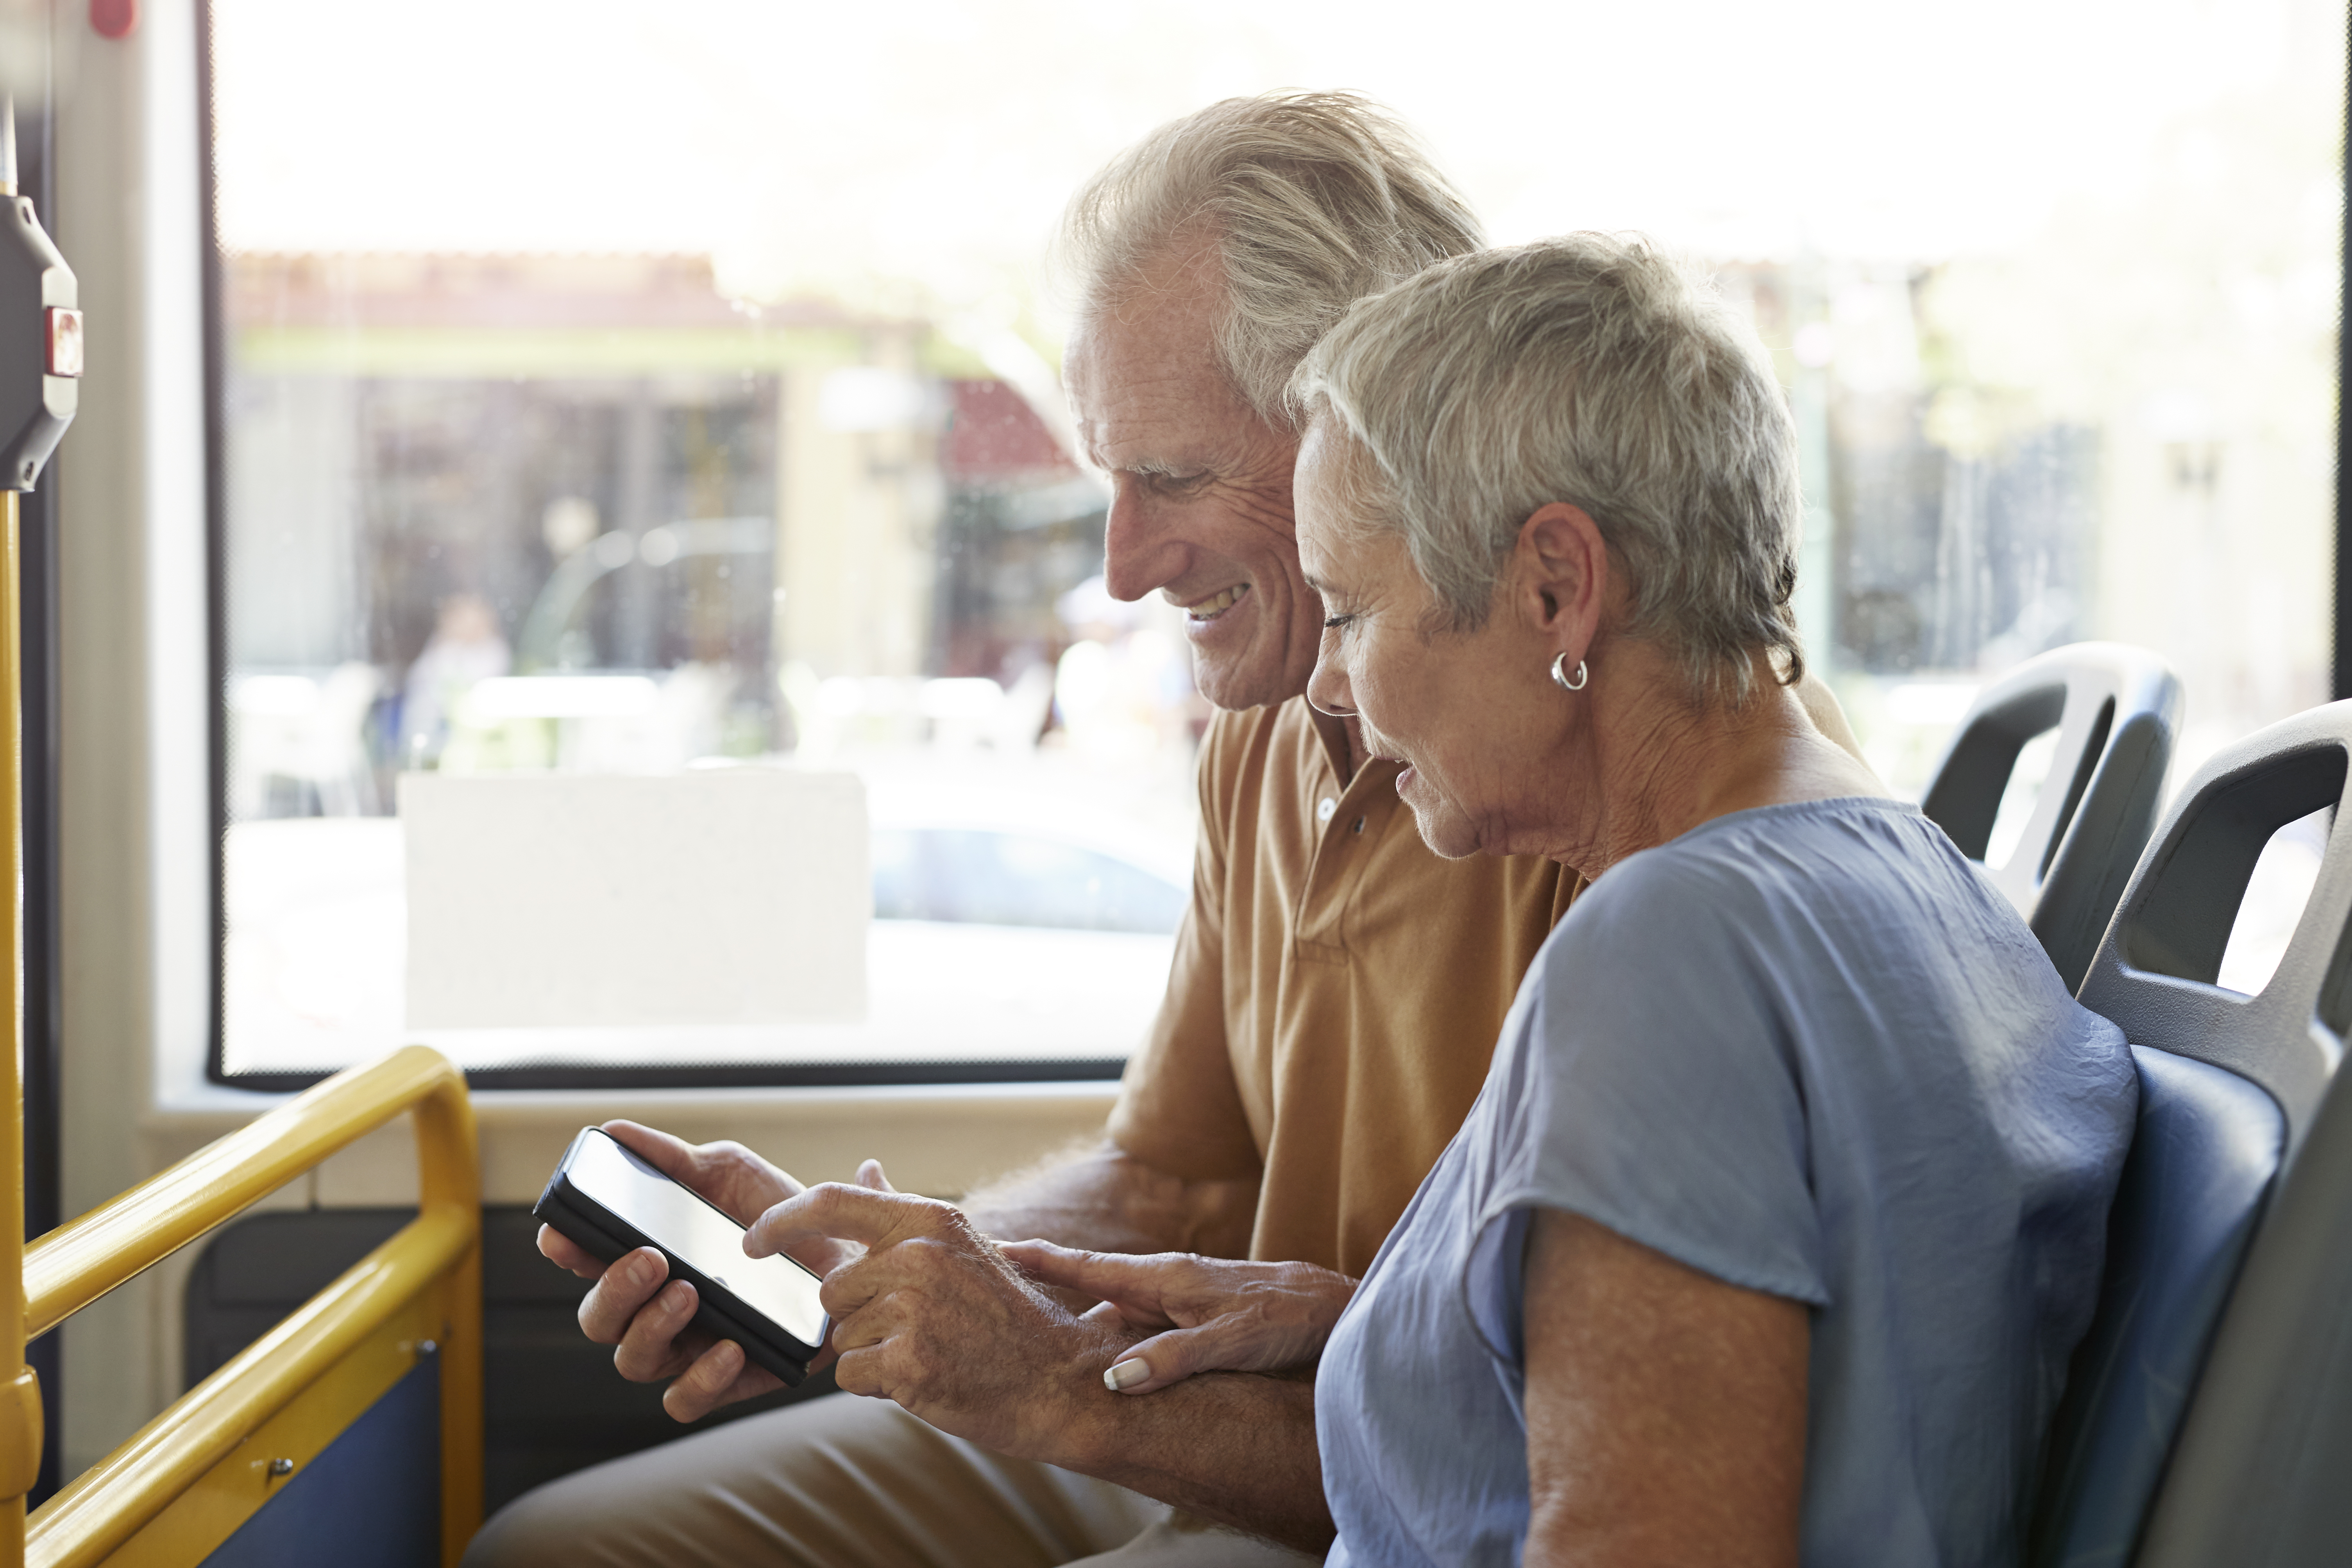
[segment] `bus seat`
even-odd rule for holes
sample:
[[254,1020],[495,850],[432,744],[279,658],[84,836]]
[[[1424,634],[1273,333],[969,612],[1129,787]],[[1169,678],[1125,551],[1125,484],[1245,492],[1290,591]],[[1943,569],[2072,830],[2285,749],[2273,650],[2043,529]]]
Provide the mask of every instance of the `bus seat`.
[[1990,876],[2027,921],[2071,991],[2079,987],[2137,858],[2154,825],[2182,706],[2181,684],[2159,657],[2121,643],[2080,643],[2053,649],[2023,662],[1980,693],[1963,719],[1923,795],[1922,808],[1971,859],[1984,860],[2006,787],[2024,744],[2054,727],[2060,732],[2050,773],[2015,850]]
[[2142,1568],[2187,1568],[2227,1562],[2234,1568],[2340,1568],[2352,1552],[2352,1089],[2339,1080],[2286,1167],[2232,1294],[2151,1515],[2138,1563]]
[[2275,1106],[2261,1089],[2232,1073],[2158,1049],[2133,1047],[2141,1093],[2137,1131],[2110,1215],[2105,1279],[2094,1324],[2074,1356],[2065,1394],[2053,1426],[2026,1561],[2034,1568],[2124,1568],[2218,1318],[2278,1163],[2284,1130]]
[[[2278,827],[2342,802],[2352,741],[2352,702],[2302,713],[2219,753],[2198,771],[2136,870],[2080,992],[2084,1005],[2115,1021],[2132,1043],[2142,1090],[2137,1129],[2110,1218],[2105,1280],[2095,1321],[2076,1354],[2050,1437],[2025,1555],[2033,1568],[2131,1564],[2155,1500],[2179,1479],[2175,1446],[2220,1381],[2221,1353],[2274,1226],[2263,1207],[2325,1099],[2339,1047],[2313,1027],[2352,911],[2352,840],[2331,835],[2315,882],[2278,969],[2258,995],[2246,996],[2215,984],[2254,862]],[[2200,1561],[2244,1560],[2223,1552]]]

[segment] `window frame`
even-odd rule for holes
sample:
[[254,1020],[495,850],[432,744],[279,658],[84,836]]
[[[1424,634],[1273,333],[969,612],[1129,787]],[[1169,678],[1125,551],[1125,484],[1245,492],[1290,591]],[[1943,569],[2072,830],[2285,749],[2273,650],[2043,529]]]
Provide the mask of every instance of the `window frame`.
[[2341,166],[2347,174],[2339,249],[2338,411],[2336,479],[2332,697],[2336,701],[2352,699],[2352,639],[2347,637],[2347,617],[2352,617],[2352,465],[2347,465],[2347,454],[2352,454],[2352,405],[2346,395],[2352,383],[2352,5],[2347,8],[2347,60]]

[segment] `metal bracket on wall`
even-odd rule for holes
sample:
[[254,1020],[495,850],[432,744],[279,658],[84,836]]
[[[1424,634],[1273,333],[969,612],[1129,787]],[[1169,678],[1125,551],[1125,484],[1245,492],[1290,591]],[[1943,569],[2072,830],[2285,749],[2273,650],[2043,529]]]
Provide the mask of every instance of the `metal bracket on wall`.
[[0,97],[0,196],[5,196],[7,211],[0,216],[0,489],[29,492],[77,411],[79,384],[83,364],[82,324],[76,277],[39,222],[31,201],[16,194],[17,177],[13,100]]

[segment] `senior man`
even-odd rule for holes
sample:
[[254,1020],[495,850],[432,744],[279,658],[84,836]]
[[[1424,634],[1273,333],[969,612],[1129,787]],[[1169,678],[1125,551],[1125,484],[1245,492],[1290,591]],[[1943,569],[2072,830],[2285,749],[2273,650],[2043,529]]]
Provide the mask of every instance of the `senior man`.
[[[1576,888],[1557,864],[1538,858],[1442,861],[1424,847],[1395,793],[1395,764],[1366,761],[1350,731],[1305,704],[1322,620],[1294,542],[1290,482],[1298,438],[1279,404],[1288,373],[1353,300],[1481,242],[1471,213],[1392,119],[1349,94],[1231,100],[1161,128],[1107,167],[1073,201],[1061,246],[1081,303],[1065,368],[1087,455],[1113,479],[1106,576],[1122,599],[1158,591],[1186,608],[1199,687],[1221,710],[1202,748],[1195,886],[1160,1018],[1129,1068],[1101,1146],[971,1197],[961,1213],[893,1194],[872,1164],[826,1213],[842,1237],[793,1247],[814,1268],[849,1264],[831,1282],[843,1388],[884,1398],[824,1398],[710,1431],[550,1484],[499,1514],[468,1552],[468,1564],[1274,1564],[1311,1560],[1226,1525],[1317,1552],[1330,1535],[1315,1450],[1311,1383],[1228,1371],[1195,1377],[1141,1400],[1117,1396],[1101,1378],[1137,1337],[1104,1313],[1078,1314],[1022,1277],[985,1238],[1042,1237],[1101,1251],[1185,1250],[1361,1273],[1469,1110],[1518,979]],[[774,1385],[734,1348],[689,1330],[694,1297],[648,1251],[607,1269],[544,1232],[549,1256],[597,1280],[581,1319],[629,1377],[671,1380],[665,1404],[682,1420]],[[623,1128],[629,1142],[747,1223],[803,1188],[748,1152]],[[1162,1377],[1208,1346],[1177,1333],[1153,1353]]]

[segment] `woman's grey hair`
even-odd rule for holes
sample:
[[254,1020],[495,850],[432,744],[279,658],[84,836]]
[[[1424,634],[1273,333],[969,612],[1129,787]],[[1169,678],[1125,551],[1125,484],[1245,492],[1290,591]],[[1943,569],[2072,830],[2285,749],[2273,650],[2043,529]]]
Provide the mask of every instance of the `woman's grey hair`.
[[1791,606],[1803,508],[1791,415],[1759,343],[1704,280],[1641,238],[1587,233],[1448,260],[1353,307],[1300,364],[1288,393],[1298,423],[1328,418],[1357,446],[1339,470],[1356,494],[1342,499],[1357,526],[1400,534],[1455,630],[1485,624],[1502,569],[1528,517],[1549,502],[1570,502],[1591,515],[1630,584],[1633,606],[1626,635],[1651,637],[1680,651],[1696,699],[1746,701],[1755,650],[1776,654],[1793,685],[1804,668]]
[[1484,241],[1476,219],[1400,121],[1364,98],[1342,91],[1228,99],[1160,127],[1102,169],[1072,198],[1056,248],[1057,268],[1074,284],[1082,315],[1115,303],[1139,269],[1180,239],[1197,235],[1217,246],[1226,300],[1216,346],[1232,384],[1259,415],[1279,424],[1288,418],[1283,391],[1299,359],[1354,300],[1399,282],[1436,260],[1475,250]]

